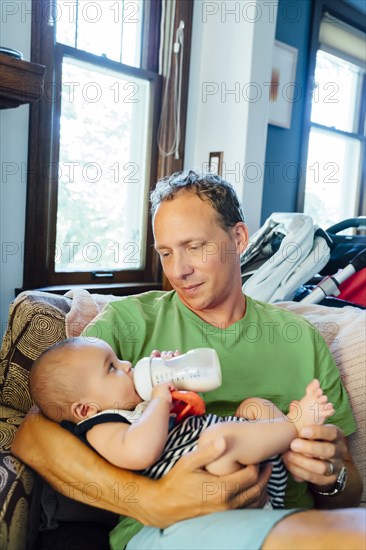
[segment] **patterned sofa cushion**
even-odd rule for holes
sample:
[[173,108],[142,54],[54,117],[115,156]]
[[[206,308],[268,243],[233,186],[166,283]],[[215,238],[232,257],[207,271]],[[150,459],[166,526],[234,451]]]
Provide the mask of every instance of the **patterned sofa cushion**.
[[[78,536],[82,540],[88,540],[88,544],[77,546],[81,549],[108,548],[108,532],[118,519],[116,515],[68,499],[49,490],[47,494],[51,501],[50,507],[42,501],[45,485],[36,473],[10,454],[10,447],[16,431],[19,425],[32,404],[28,386],[29,371],[34,360],[49,346],[66,337],[65,318],[71,307],[71,300],[65,297],[34,291],[29,291],[21,293],[10,306],[8,325],[1,348],[0,379],[0,550],[27,550],[35,547],[41,523],[41,518],[48,514],[50,523],[55,527],[62,521],[61,525],[69,538]],[[62,531],[56,530],[42,533],[42,543],[45,548],[64,548],[69,547],[63,539]],[[94,522],[94,542],[86,538],[91,529],[89,521]],[[48,541],[48,534],[54,532],[58,546]],[[74,526],[70,534],[67,530],[69,523]],[[102,536],[104,545],[99,542]]]
[[16,431],[24,416],[22,412],[0,405],[0,445],[1,449],[0,474],[0,499],[1,503],[0,516],[0,547],[10,549],[25,549],[31,547],[31,539],[36,537],[36,532],[31,532],[26,528],[30,520],[37,511],[34,505],[40,494],[40,488],[39,479],[34,472],[10,454],[10,446]]
[[10,307],[8,327],[4,336],[0,359],[0,405],[5,405],[23,413],[27,413],[32,404],[28,386],[29,371],[34,360],[45,350],[50,346],[60,340],[66,338],[65,325],[65,317],[71,306],[71,300],[62,296],[33,291],[26,291],[19,295]]

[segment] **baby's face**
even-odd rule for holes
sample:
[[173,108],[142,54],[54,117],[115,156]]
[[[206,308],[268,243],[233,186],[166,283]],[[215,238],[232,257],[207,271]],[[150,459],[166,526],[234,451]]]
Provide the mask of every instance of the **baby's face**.
[[72,356],[71,360],[74,364],[75,368],[82,369],[83,379],[83,389],[82,387],[83,398],[89,403],[94,403],[98,410],[114,409],[115,408],[133,410],[142,400],[135,390],[131,366],[131,362],[119,360],[110,346],[102,340],[98,340],[92,343],[87,341],[79,346],[77,349],[72,351]]

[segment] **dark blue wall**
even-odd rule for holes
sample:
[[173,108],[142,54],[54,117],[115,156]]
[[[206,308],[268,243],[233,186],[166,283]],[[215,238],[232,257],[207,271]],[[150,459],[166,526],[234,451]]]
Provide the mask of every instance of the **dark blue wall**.
[[[291,129],[285,129],[272,125],[268,126],[263,195],[261,219],[261,223],[275,211],[294,212],[297,208],[297,192],[300,174],[300,160],[302,143],[303,121],[303,116],[307,82],[307,63],[310,34],[312,3],[318,0],[279,0],[276,33],[276,39],[292,46],[298,48],[298,59],[296,77],[296,84],[301,92],[300,100],[293,103]],[[366,0],[343,0],[365,14],[366,12]]]
[[273,212],[278,211],[292,212],[296,211],[297,191],[300,168],[301,140],[303,124],[303,112],[306,95],[307,67],[312,2],[308,0],[279,0],[276,33],[276,39],[298,49],[298,53],[296,77],[297,92],[299,97],[293,104],[291,126],[290,130],[271,125],[268,128],[264,181],[261,223]]
[[364,0],[344,0],[344,1],[357,9],[365,14],[366,14],[366,1]]

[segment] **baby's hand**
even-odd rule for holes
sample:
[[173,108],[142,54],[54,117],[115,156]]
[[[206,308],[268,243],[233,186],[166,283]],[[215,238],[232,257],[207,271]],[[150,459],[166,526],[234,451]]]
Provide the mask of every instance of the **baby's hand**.
[[169,404],[172,404],[172,397],[171,392],[175,389],[173,384],[171,383],[173,382],[164,382],[166,383],[159,384],[153,387],[152,392],[152,399],[157,398],[161,398],[167,400]]

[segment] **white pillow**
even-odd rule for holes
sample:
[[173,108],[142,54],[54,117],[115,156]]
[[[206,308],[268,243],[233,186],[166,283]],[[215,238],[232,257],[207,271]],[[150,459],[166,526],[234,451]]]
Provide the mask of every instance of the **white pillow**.
[[355,307],[348,306],[341,308],[335,308],[316,305],[304,305],[294,302],[277,302],[276,306],[287,309],[304,317],[318,329],[330,349],[341,374],[343,383],[348,394],[357,426],[357,431],[349,437],[352,457],[360,472],[364,483],[364,488],[362,498],[362,505],[366,506],[366,489],[365,485],[366,469],[365,451],[366,447],[366,368],[365,359],[366,345],[365,341],[366,311]]

